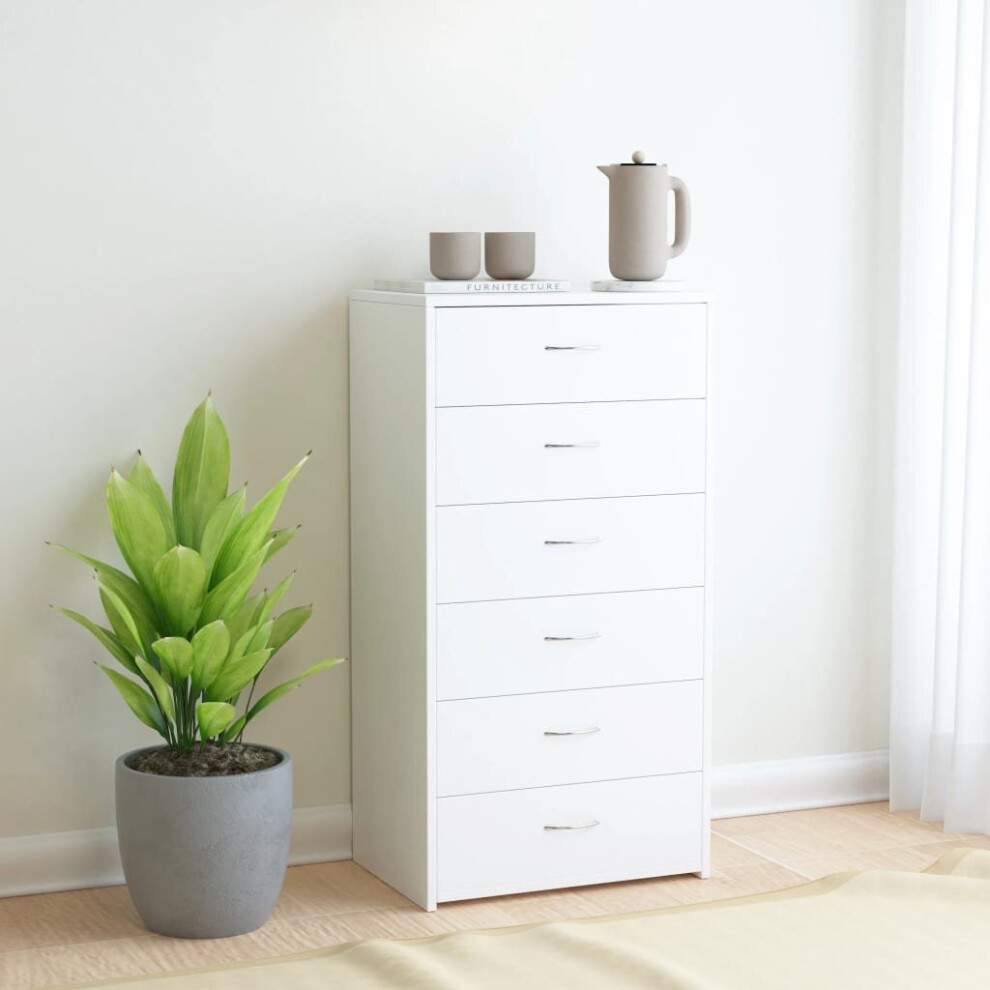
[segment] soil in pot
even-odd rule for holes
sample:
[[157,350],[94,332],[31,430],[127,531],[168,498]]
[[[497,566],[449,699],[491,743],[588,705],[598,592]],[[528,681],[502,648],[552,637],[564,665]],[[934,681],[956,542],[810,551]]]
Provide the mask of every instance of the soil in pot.
[[165,747],[141,754],[130,764],[131,768],[140,772],[165,776],[192,777],[228,776],[264,770],[281,762],[281,756],[270,749],[249,744],[233,743],[222,746],[209,743],[204,745],[195,745],[188,753],[182,754]]

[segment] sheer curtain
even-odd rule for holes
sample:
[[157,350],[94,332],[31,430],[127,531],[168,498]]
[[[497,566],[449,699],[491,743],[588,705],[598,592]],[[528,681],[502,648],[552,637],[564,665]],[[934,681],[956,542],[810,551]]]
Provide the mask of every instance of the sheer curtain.
[[908,0],[906,10],[902,237],[895,505],[890,780],[892,810],[920,808],[924,819],[944,821],[946,830],[990,832],[990,0]]

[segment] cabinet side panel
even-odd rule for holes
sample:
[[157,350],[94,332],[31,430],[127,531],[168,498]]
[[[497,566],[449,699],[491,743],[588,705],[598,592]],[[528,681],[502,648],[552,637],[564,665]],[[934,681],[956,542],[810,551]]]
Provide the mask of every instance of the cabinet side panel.
[[706,347],[707,375],[706,400],[705,565],[704,723],[703,802],[703,865],[700,875],[705,878],[711,875],[710,848],[712,754],[712,707],[714,651],[714,599],[715,577],[714,571],[715,551],[715,418],[717,397],[716,364],[716,342],[711,303],[706,306]]
[[435,907],[431,643],[433,639],[432,591],[432,350],[428,341],[429,309],[352,301],[350,308],[350,401],[352,749],[353,859],[423,907]]

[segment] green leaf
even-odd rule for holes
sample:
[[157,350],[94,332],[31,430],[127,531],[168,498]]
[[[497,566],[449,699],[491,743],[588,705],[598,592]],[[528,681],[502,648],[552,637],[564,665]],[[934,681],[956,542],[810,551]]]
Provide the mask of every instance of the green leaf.
[[272,545],[269,550],[266,558],[266,562],[279,551],[287,545],[300,529],[300,525],[274,531],[269,533],[269,537],[272,541]]
[[179,544],[164,554],[156,564],[154,570],[154,582],[159,608],[171,633],[182,636],[186,635],[196,622],[206,594],[207,576],[203,561],[196,551]]
[[205,624],[219,618],[231,620],[243,603],[263,563],[268,546],[266,544],[249,558],[235,571],[228,576],[209,592],[204,602],[200,617],[200,623]]
[[248,655],[233,663],[228,663],[206,691],[206,701],[219,701],[226,700],[236,695],[262,671],[272,653],[271,649],[266,649]]
[[54,610],[70,618],[91,632],[111,655],[127,669],[133,673],[137,673],[138,671],[132,655],[123,646],[115,634],[93,622],[86,616],[67,608],[52,606]]
[[103,577],[112,575],[118,579],[130,581],[132,580],[128,575],[113,566],[61,544],[48,543],[49,546],[61,550],[79,560],[85,563],[94,569]]
[[[242,656],[264,650],[267,646],[274,622],[270,620],[266,622],[260,622],[246,631],[238,640],[228,657],[227,663],[231,664],[239,660]],[[236,705],[238,699],[236,695],[231,698]]]
[[113,469],[107,487],[107,508],[113,533],[123,556],[138,582],[149,595],[154,593],[153,573],[156,562],[170,547],[164,526],[151,500],[136,487],[128,482],[119,472]]
[[193,647],[189,641],[181,637],[167,637],[155,641],[152,645],[153,652],[159,657],[163,669],[170,675],[173,684],[177,684],[189,676],[193,668]]
[[135,660],[140,672],[151,688],[162,712],[170,725],[175,726],[175,711],[171,694],[167,683],[161,675],[154,667],[141,657],[136,657]]
[[246,599],[231,618],[227,622],[232,640],[235,644],[247,630],[254,627],[260,619],[261,612],[264,608],[266,596],[263,592]]
[[227,663],[230,664],[235,662],[242,658],[247,652],[248,643],[250,642],[257,628],[256,626],[252,626],[240,636],[231,648],[227,658]]
[[166,533],[167,542],[170,547],[176,543],[176,535],[172,511],[164,492],[154,475],[150,467],[139,449],[137,460],[129,475],[127,480],[150,500],[161,520]]
[[56,544],[50,544],[94,568],[98,575],[102,584],[114,592],[125,604],[140,632],[144,655],[150,655],[150,643],[159,636],[158,627],[159,619],[152,601],[136,581],[115,567],[64,546]]
[[233,705],[222,702],[205,702],[199,704],[196,709],[197,720],[199,725],[201,738],[205,741],[219,736],[228,728],[236,716],[236,710]]
[[270,549],[274,542],[268,534],[291,482],[308,458],[308,453],[247,513],[224,545],[216,562],[214,580],[222,580],[234,572],[263,546]]
[[225,732],[223,738],[223,742],[229,742],[235,739],[245,726],[247,720],[245,715],[241,715]]
[[293,581],[296,572],[292,572],[275,587],[271,593],[265,593],[261,608],[256,617],[258,622],[267,620],[275,606],[281,601]]
[[100,597],[109,620],[118,639],[131,655],[145,655],[146,652],[138,629],[135,620],[121,597],[97,578]]
[[144,724],[160,733],[164,738],[168,738],[161,712],[153,697],[145,688],[114,670],[104,665],[99,665],[111,680],[135,716]]
[[331,668],[344,662],[344,658],[336,658],[321,661],[309,668],[300,675],[285,682],[272,689],[260,698],[243,717],[243,724],[241,728],[249,722],[273,702],[287,693],[298,687],[303,680],[320,671]]
[[267,622],[259,623],[254,629],[253,633],[246,646],[245,653],[250,653],[265,649],[268,645],[274,624],[274,620],[268,620]]
[[199,629],[192,641],[193,658],[192,681],[193,690],[197,694],[210,686],[222,668],[227,657],[230,644],[230,634],[223,620],[216,620]]
[[209,579],[212,573],[217,556],[225,542],[241,520],[246,502],[246,485],[222,500],[212,512],[204,530],[200,548],[200,553]]
[[183,545],[198,550],[210,516],[227,494],[229,478],[229,443],[226,430],[208,395],[193,413],[184,430],[176,460],[173,478],[173,507],[178,541]]
[[282,613],[276,618],[268,644],[273,650],[277,651],[303,627],[310,617],[313,609],[312,604],[289,609]]

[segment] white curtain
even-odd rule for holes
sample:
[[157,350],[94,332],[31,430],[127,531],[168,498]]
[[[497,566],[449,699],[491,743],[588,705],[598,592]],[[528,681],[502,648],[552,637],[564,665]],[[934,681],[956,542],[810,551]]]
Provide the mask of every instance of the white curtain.
[[901,269],[894,550],[890,761],[892,810],[920,808],[924,820],[944,821],[946,831],[990,832],[990,0],[907,0],[905,34],[904,149],[901,221]]

